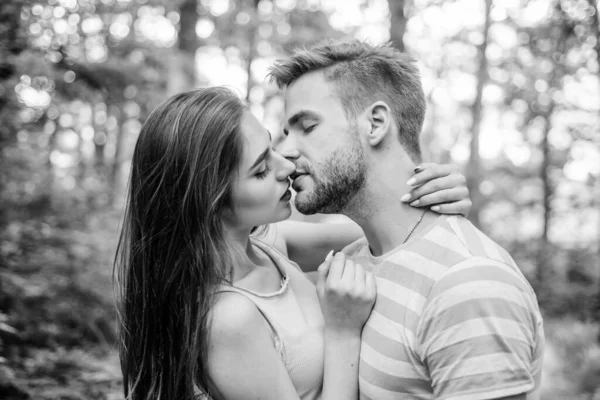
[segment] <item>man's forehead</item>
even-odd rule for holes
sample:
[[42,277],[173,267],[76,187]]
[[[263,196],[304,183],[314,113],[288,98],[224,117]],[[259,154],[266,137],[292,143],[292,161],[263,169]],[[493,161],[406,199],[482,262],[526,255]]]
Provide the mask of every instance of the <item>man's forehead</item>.
[[290,84],[285,93],[291,97],[311,95],[326,95],[330,93],[330,82],[327,82],[322,71],[313,71],[315,72],[310,72],[301,76]]
[[303,110],[313,111],[317,114],[321,111],[324,105],[333,102],[338,102],[339,100],[333,90],[331,82],[327,82],[321,74],[312,73],[304,75],[292,83],[287,89],[285,95],[285,109],[286,119]]

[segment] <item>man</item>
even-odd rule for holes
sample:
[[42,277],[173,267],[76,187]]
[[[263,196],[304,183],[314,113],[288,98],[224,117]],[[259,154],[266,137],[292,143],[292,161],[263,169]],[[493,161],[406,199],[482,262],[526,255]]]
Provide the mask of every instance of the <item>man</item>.
[[346,254],[373,271],[377,279],[378,295],[376,304],[363,332],[359,378],[361,398],[377,400],[394,399],[538,399],[544,339],[542,321],[533,291],[508,253],[460,216],[443,216],[409,207],[403,195],[412,183],[398,184],[407,181],[421,158],[419,139],[425,112],[425,101],[418,72],[411,58],[389,46],[374,47],[362,42],[327,44],[298,52],[272,67],[271,76],[281,88],[285,88],[285,135],[277,150],[296,164],[293,185],[296,193],[295,205],[301,213],[341,213],[358,222],[366,236],[345,249]]

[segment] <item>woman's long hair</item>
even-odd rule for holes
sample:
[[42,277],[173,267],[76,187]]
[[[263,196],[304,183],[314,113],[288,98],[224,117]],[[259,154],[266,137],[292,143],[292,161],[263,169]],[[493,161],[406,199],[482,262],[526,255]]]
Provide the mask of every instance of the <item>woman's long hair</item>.
[[143,126],[134,151],[124,220],[115,261],[115,275],[119,299],[121,369],[123,373],[125,397],[129,400],[188,400],[196,397],[197,389],[209,395],[211,386],[207,366],[208,319],[216,285],[231,277],[231,265],[222,222],[222,211],[230,207],[230,187],[242,155],[240,123],[245,107],[235,94],[225,88],[210,88],[183,93],[172,97],[153,111]]

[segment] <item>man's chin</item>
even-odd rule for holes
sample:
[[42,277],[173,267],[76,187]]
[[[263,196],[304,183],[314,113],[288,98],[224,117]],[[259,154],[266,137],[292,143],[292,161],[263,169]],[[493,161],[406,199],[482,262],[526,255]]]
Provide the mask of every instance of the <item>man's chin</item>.
[[310,199],[307,193],[299,192],[296,195],[294,203],[297,210],[301,213],[305,215],[311,215],[315,214],[319,212],[316,208],[314,202],[310,201]]

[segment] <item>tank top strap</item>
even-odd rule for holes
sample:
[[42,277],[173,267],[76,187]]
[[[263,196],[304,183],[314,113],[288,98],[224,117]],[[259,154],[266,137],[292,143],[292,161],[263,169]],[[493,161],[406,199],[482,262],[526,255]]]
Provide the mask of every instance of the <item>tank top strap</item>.
[[237,293],[245,297],[253,303],[264,318],[269,326],[271,333],[275,349],[280,356],[285,365],[286,362],[286,355],[284,343],[278,330],[276,324],[268,315],[257,302],[254,298],[252,294],[244,291],[233,286],[227,285],[222,285],[220,289],[215,294],[226,292]]
[[[275,247],[255,237],[251,237],[251,242],[257,246],[271,257],[276,256],[281,263],[285,266],[292,266],[294,270],[303,273],[303,272],[299,265],[295,262],[291,260],[287,256],[282,253]],[[286,272],[289,272],[289,268],[285,268]]]

